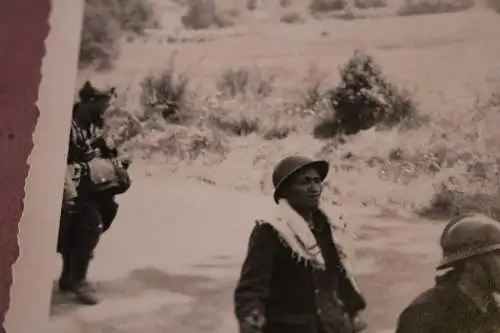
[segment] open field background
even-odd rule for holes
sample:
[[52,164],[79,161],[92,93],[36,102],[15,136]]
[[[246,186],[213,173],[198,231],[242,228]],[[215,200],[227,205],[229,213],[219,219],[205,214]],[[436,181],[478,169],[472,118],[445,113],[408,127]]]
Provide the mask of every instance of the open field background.
[[[269,210],[270,170],[281,157],[296,153],[328,159],[334,168],[328,180],[326,200],[355,226],[361,283],[371,303],[366,315],[372,332],[390,331],[400,310],[413,296],[432,282],[433,269],[440,252],[436,244],[442,223],[431,220],[447,218],[468,209],[500,217],[498,176],[500,135],[494,126],[500,122],[500,17],[494,10],[495,2],[419,2],[411,6],[398,0],[363,10],[358,3],[339,5],[341,10],[310,10],[308,1],[266,1],[250,6],[247,1],[216,1],[206,16],[186,15],[197,1],[153,1],[153,12],[133,10],[138,15],[117,14],[88,0],[79,85],[88,78],[98,85],[115,85],[119,93],[107,121],[122,149],[133,157],[134,187],[120,199],[122,209],[115,226],[102,241],[92,273],[107,300],[93,309],[74,309],[55,300],[56,322],[68,332],[89,330],[93,332],[191,332],[202,329],[211,332],[235,332],[231,309],[231,294],[255,214]],[[342,84],[339,68],[346,65],[359,48],[371,57],[387,81],[411,101],[411,115],[383,128],[373,126],[351,135],[334,133],[319,136],[318,128],[327,128],[339,113],[325,96]],[[120,0],[129,11],[144,2]]]

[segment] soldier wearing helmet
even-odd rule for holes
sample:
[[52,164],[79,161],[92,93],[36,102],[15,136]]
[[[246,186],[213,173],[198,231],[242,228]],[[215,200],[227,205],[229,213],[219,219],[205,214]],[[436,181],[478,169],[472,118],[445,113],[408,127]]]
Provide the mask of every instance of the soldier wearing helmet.
[[104,114],[115,92],[114,88],[103,90],[97,88],[87,81],[79,91],[79,101],[74,104],[70,133],[67,161],[67,172],[64,185],[64,192],[60,220],[57,248],[57,252],[61,254],[62,260],[62,268],[58,283],[59,289],[62,293],[74,295],[77,302],[88,305],[95,305],[98,301],[95,291],[87,281],[87,274],[94,250],[98,243],[101,234],[108,228],[117,213],[118,205],[114,200],[114,196],[98,195],[93,189],[90,179],[90,165],[97,157],[110,159],[118,157],[118,152],[112,143],[99,133],[104,123]]
[[277,214],[258,221],[251,234],[246,257],[234,295],[236,316],[238,320],[241,333],[353,333],[361,330],[365,327],[358,314],[367,306],[364,299],[348,269],[346,257],[338,237],[341,231],[336,221],[330,219],[319,206],[324,181],[329,171],[329,164],[325,161],[314,161],[308,158],[299,156],[291,156],[282,160],[274,170],[272,179],[275,188],[274,200],[277,205]]
[[396,333],[493,333],[500,332],[500,311],[495,296],[500,290],[500,222],[481,214],[471,214],[453,219],[445,227],[441,236],[440,243],[443,253],[442,259],[437,268],[445,271],[443,275],[437,277],[435,286],[420,295],[400,314]]

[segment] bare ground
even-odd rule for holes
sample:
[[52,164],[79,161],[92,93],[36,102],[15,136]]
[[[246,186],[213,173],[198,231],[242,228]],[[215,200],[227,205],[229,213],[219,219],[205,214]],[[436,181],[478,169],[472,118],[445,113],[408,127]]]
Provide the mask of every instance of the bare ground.
[[[115,225],[103,239],[93,264],[91,274],[103,299],[102,303],[93,307],[77,307],[58,295],[54,295],[52,313],[55,332],[118,332],[123,333],[184,332],[189,333],[201,330],[208,332],[235,332],[236,328],[232,312],[232,293],[246,248],[247,238],[254,219],[272,208],[270,197],[245,193],[221,191],[212,186],[169,179],[145,178],[136,180],[133,188],[120,199],[121,209]],[[378,212],[346,204],[342,207],[335,207],[349,223],[358,239],[355,265],[361,286],[369,302],[369,307],[365,314],[370,326],[370,333],[393,327],[398,314],[410,299],[432,283],[433,271],[439,252],[436,245],[441,225],[425,221],[381,216]]]

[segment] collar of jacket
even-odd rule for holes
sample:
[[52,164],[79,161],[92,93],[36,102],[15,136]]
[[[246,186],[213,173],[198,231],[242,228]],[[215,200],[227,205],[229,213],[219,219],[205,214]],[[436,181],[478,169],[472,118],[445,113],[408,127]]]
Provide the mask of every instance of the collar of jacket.
[[462,283],[459,282],[457,285],[460,293],[470,301],[473,305],[477,307],[482,314],[486,315],[492,305],[496,308],[499,308],[499,304],[497,300],[498,296],[493,294],[488,296],[488,295],[483,296],[476,293],[468,288]]

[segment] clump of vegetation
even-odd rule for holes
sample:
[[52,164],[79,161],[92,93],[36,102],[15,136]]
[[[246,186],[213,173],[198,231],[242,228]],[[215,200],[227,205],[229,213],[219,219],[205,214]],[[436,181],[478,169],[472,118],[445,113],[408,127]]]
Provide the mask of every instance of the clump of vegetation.
[[85,0],[83,25],[80,46],[79,68],[82,69],[90,67],[94,67],[98,70],[103,70],[110,69],[115,61],[120,55],[120,41],[124,34],[133,35],[142,35],[146,29],[157,27],[159,24],[152,4],[145,0]]
[[500,13],[500,1],[498,0],[489,0],[488,3],[488,7],[495,11],[495,12]]
[[138,35],[143,35],[147,29],[160,28],[159,19],[156,14],[155,9],[152,4],[145,0],[114,0],[110,2],[110,6],[112,6],[113,16],[119,23],[122,31]]
[[273,92],[275,75],[265,74],[261,71],[256,69],[240,68],[235,69],[231,68],[223,72],[216,84],[219,91],[223,96],[233,98],[240,95],[246,95],[250,94],[261,97],[268,97]]
[[212,27],[222,28],[231,25],[230,21],[224,18],[220,14],[217,10],[214,0],[189,0],[187,4],[187,12],[181,19],[181,21],[186,28],[195,30],[206,29]]
[[249,11],[253,11],[257,9],[258,3],[258,1],[256,0],[247,0],[246,6]]
[[467,10],[473,7],[476,1],[472,0],[406,0],[405,4],[397,11],[397,15],[404,16],[434,14],[463,11]]
[[251,134],[256,133],[260,130],[261,124],[260,119],[254,116],[238,114],[239,115],[224,114],[226,115],[214,114],[216,115],[211,115],[210,119],[213,124],[224,132],[234,136],[246,136]]
[[345,9],[347,5],[347,0],[312,0],[309,6],[309,9],[312,14],[317,14],[330,12],[335,11],[339,11]]
[[156,115],[160,115],[165,120],[170,123],[179,124],[187,123],[192,119],[193,113],[193,108],[189,105],[188,94],[188,89],[189,79],[187,75],[183,73],[177,73],[172,62],[164,71],[157,74],[152,74],[144,78],[141,83],[141,105],[144,111],[144,117],[147,118]]
[[389,82],[371,56],[357,49],[345,66],[340,69],[341,84],[328,92],[331,106],[334,111],[332,116],[328,118],[316,128],[316,134],[323,136],[334,136],[340,134],[351,135],[373,127],[382,128],[388,128],[400,124],[409,124],[411,120],[417,119],[417,107],[409,93],[398,88]]
[[[468,213],[482,213],[500,220],[500,191],[498,189],[491,189],[491,185],[489,189],[480,188],[475,184],[470,183],[465,186],[457,186],[449,180],[438,184],[435,188],[435,192],[429,203],[416,211],[421,216],[434,219],[448,219],[460,215]],[[494,183],[498,185],[497,178]]]
[[303,17],[298,13],[287,13],[280,17],[280,22],[289,24],[300,23],[304,23],[305,21]]
[[226,137],[219,131],[202,126],[183,127],[176,125],[170,125],[162,129],[158,135],[152,136],[147,140],[142,143],[143,147],[140,147],[147,156],[151,156],[156,154],[160,154],[164,156],[181,160],[194,160],[204,156],[210,155],[219,158],[223,157],[229,152],[230,148]]
[[292,4],[292,0],[281,0],[279,1],[280,7],[287,8],[285,7],[290,7]]
[[120,52],[119,43],[120,27],[119,23],[115,20],[110,19],[110,15],[106,10],[106,6],[99,0],[85,0],[83,24],[80,46],[79,63],[79,68],[83,69],[94,65],[98,70],[109,69],[114,61],[118,58]]
[[207,116],[203,118],[203,123],[208,127],[214,127],[231,137],[242,137],[252,135],[256,135],[266,140],[280,140],[287,137],[296,130],[294,119],[290,116],[290,112],[281,100],[257,98],[247,98],[247,96],[241,95],[234,98],[225,98],[221,96],[210,98],[203,102],[202,113]]
[[304,82],[305,86],[301,92],[299,92],[300,100],[298,106],[303,109],[314,112],[320,109],[325,106],[325,102],[327,95],[323,89],[323,85],[325,81],[326,77],[326,72],[320,70],[317,66],[314,65],[309,68],[306,76]]
[[387,1],[385,0],[354,0],[354,6],[357,8],[362,9],[375,8],[379,8],[386,7],[387,5]]

